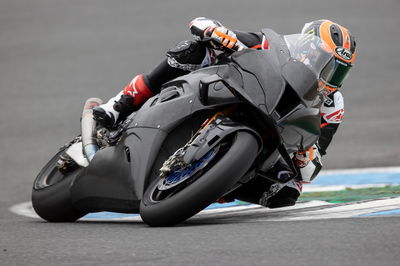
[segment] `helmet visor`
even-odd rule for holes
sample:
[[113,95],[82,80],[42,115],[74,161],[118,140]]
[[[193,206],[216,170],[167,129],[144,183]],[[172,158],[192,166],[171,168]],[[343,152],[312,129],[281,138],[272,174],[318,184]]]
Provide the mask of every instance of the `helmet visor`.
[[340,88],[341,87],[343,82],[347,77],[352,66],[349,64],[343,62],[335,58],[332,58],[331,60],[324,68],[321,72],[321,76],[320,77],[328,86],[336,88]]

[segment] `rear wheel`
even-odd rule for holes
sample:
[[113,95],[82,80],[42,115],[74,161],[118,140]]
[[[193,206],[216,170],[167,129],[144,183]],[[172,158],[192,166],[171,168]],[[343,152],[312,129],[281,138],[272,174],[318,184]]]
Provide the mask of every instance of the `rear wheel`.
[[[56,154],[43,168],[34,181],[32,193],[32,205],[37,214],[42,218],[50,222],[72,222],[87,214],[74,208],[71,201],[70,188],[75,177],[81,172],[82,168],[73,161],[67,159],[64,150]],[[63,163],[67,163],[62,169],[60,166],[60,160],[64,160]]]
[[243,131],[238,131],[230,138],[224,140],[195,163],[188,169],[181,170],[178,174],[176,170],[164,178],[155,180],[146,190],[141,202],[140,211],[141,216],[144,222],[152,226],[168,226],[176,224],[185,220],[194,215],[212,203],[234,186],[239,179],[245,174],[252,164],[257,155],[258,149],[258,144],[256,139],[251,133]]

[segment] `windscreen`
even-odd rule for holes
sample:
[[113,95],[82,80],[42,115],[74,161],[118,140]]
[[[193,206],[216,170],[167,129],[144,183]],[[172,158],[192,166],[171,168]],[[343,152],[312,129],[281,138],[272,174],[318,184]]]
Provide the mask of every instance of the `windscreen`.
[[310,34],[293,34],[291,35],[285,35],[284,38],[288,47],[291,57],[303,63],[308,67],[315,73],[316,77],[321,78],[322,69],[325,76],[332,75],[335,70],[335,67],[329,67],[333,64],[328,64],[334,60],[334,55],[332,50],[324,41],[317,36]]

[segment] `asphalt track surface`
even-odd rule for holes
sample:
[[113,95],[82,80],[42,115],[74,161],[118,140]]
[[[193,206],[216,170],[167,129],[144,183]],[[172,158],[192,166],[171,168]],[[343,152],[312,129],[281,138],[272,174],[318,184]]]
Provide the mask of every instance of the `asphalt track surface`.
[[8,211],[9,206],[30,200],[31,184],[36,174],[58,147],[79,133],[79,117],[84,100],[95,95],[105,99],[113,95],[137,73],[149,71],[164,56],[165,50],[181,40],[190,38],[187,24],[193,17],[204,16],[217,19],[233,29],[250,30],[270,27],[281,33],[293,33],[299,31],[303,23],[319,18],[329,18],[347,26],[357,36],[358,52],[357,64],[343,88],[346,110],[345,119],[324,159],[326,169],[400,165],[399,114],[400,89],[398,83],[400,65],[398,47],[400,40],[400,2],[395,0],[308,1],[188,1],[68,0],[0,0],[0,261],[1,265],[246,265],[399,265],[400,230],[398,217],[383,217],[284,222],[262,221],[245,216],[233,219],[210,218],[190,221],[174,228],[149,228],[141,223],[125,222],[81,222],[73,224],[50,224],[34,219],[17,216]]

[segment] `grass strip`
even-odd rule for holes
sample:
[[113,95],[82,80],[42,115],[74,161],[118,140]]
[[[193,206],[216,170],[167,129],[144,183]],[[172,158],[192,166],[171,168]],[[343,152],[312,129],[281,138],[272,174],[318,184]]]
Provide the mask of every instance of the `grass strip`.
[[375,187],[359,189],[346,188],[345,190],[339,191],[317,192],[308,192],[304,193],[300,196],[299,201],[306,201],[317,200],[326,201],[332,203],[339,203],[357,201],[361,200],[376,199],[387,197],[391,197],[400,196],[400,186],[391,186],[390,185],[383,187]]

